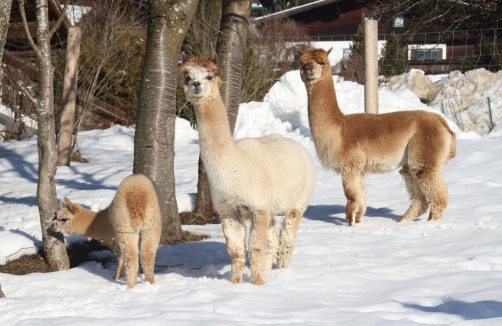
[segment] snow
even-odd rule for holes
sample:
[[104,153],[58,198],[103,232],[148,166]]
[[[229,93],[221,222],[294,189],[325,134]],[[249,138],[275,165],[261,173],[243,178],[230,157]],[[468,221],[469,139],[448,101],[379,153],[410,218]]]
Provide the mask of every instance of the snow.
[[[210,235],[208,239],[199,242],[159,247],[156,263],[156,284],[148,284],[140,274],[137,288],[126,290],[126,279],[112,280],[116,263],[88,262],[67,271],[19,276],[0,273],[0,282],[7,299],[0,299],[0,325],[195,325],[410,325],[433,324],[470,325],[502,325],[502,134],[483,138],[474,132],[462,133],[452,121],[447,121],[458,134],[458,156],[446,165],[444,172],[450,195],[450,203],[441,221],[427,221],[426,215],[411,223],[395,223],[410,205],[404,184],[397,171],[387,174],[367,176],[368,208],[363,223],[349,228],[344,217],[345,203],[340,176],[321,167],[311,140],[306,113],[306,91],[297,71],[286,74],[271,90],[264,101],[241,104],[235,138],[280,133],[301,142],[314,159],[318,173],[318,182],[313,197],[301,223],[291,264],[287,269],[268,271],[265,286],[251,284],[247,268],[243,284],[230,284],[230,263],[220,225],[183,226],[183,230]],[[0,142],[0,264],[34,252],[42,245],[36,196],[38,159],[36,137],[28,140]],[[93,210],[103,209],[109,204],[120,181],[132,172],[134,128],[115,126],[109,129],[79,133],[79,148],[90,163],[72,163],[72,167],[58,167],[56,178],[58,198],[67,197]],[[197,134],[186,121],[178,119],[176,127],[175,164],[177,200],[180,211],[193,210],[197,178],[198,143]],[[405,84],[393,91],[383,86],[379,93],[380,112],[419,109],[442,113],[426,106]],[[338,99],[344,113],[363,112],[363,86],[344,81],[336,83]],[[493,81],[473,90],[473,96],[490,92]],[[114,258],[111,252],[96,252],[94,256]],[[68,236],[66,241],[81,241],[80,237]]]

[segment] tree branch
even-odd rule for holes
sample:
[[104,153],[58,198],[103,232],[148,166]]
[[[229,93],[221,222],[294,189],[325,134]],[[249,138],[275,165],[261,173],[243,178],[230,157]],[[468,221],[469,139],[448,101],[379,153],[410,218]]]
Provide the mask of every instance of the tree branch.
[[48,37],[51,38],[52,38],[53,35],[59,27],[63,20],[66,16],[67,15],[66,13],[68,8],[69,2],[69,0],[66,0],[64,6],[62,10],[62,14],[58,17],[58,19],[53,27],[48,33]]
[[20,79],[17,83],[17,85],[19,88],[23,93],[34,105],[38,107],[39,103],[38,101],[32,94],[24,85],[24,84]]
[[30,45],[35,52],[38,58],[40,54],[39,50],[33,39],[29,30],[26,15],[24,4],[25,0],[18,0],[19,7],[21,18],[22,18],[23,26],[27,38],[30,44]]

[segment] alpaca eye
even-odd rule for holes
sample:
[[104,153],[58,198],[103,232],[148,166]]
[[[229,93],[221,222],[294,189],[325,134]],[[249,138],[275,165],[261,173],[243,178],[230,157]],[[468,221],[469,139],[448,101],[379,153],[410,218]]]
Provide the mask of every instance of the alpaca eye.
[[188,76],[186,76],[185,79],[185,83],[186,83],[190,82],[191,78]]
[[206,78],[207,80],[211,81],[213,77],[213,76],[208,75]]
[[324,66],[325,65],[324,62],[319,62],[317,63],[321,66]]
[[65,223],[69,220],[65,218],[64,218],[62,219],[60,219],[58,220]]

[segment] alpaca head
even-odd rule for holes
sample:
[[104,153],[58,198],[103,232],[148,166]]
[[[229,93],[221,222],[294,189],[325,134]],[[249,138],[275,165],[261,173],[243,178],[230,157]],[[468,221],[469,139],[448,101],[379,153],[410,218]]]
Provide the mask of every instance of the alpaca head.
[[219,78],[216,63],[216,56],[215,54],[209,59],[198,58],[185,61],[183,57],[183,63],[179,68],[180,74],[184,79],[184,83],[183,87],[186,98],[192,102],[205,98],[214,98],[215,94],[219,94],[219,88],[221,84],[221,79]]
[[67,197],[64,197],[65,204],[67,205],[63,207],[62,203],[60,201],[58,211],[56,216],[53,221],[51,226],[54,231],[64,233],[68,233],[68,228],[72,225],[73,221],[78,214],[81,208],[81,206],[77,204],[72,203]]
[[331,70],[328,58],[328,56],[332,49],[326,51],[323,49],[314,49],[310,48],[305,50],[304,52],[299,51],[300,57],[300,63],[301,67],[300,71],[301,77],[303,82],[314,82],[319,79],[324,75],[322,74],[329,74],[331,78]]

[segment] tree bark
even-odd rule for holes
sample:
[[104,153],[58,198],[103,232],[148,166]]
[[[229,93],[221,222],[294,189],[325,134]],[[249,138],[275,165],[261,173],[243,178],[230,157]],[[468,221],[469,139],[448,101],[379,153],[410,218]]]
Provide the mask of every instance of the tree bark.
[[251,9],[252,0],[223,0],[221,30],[217,45],[218,65],[222,80],[222,85],[220,91],[223,101],[226,106],[230,123],[231,132],[234,132],[237,116],[241,98],[242,71],[243,61],[249,25],[248,21]]
[[197,7],[198,0],[151,0],[151,4],[145,59],[140,94],[136,125],[133,173],[145,173],[155,181],[163,199],[163,236],[169,239],[181,239],[181,227],[175,193],[174,160],[174,150],[176,107],[177,66],[182,42]]
[[3,50],[6,42],[9,25],[10,16],[12,3],[12,0],[4,0],[0,2],[0,103],[2,102],[3,90],[3,69],[1,65],[3,57]]
[[[39,159],[38,170],[37,199],[46,261],[52,270],[64,270],[70,267],[62,232],[55,233],[49,230],[52,221],[57,212],[58,207],[55,183],[55,177],[57,166],[57,154],[55,128],[53,85],[53,69],[51,57],[50,39],[62,20],[60,16],[53,29],[49,29],[48,0],[36,0],[36,27],[37,43],[35,44],[29,35],[28,27],[24,10],[24,0],[18,0],[25,29],[28,39],[37,56],[37,63],[39,71],[39,92],[37,101],[38,133],[38,151]],[[65,12],[68,2],[66,2],[63,12]]]

